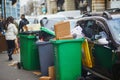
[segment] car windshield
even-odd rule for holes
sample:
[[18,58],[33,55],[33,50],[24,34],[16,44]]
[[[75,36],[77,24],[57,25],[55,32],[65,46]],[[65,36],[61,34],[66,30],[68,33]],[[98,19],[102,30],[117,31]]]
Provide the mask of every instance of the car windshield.
[[38,23],[38,19],[36,18],[31,18],[33,17],[29,18],[31,17],[27,18],[29,22],[29,24],[37,24]]
[[118,41],[116,42],[120,44],[120,18],[115,18],[117,19],[112,19],[108,21],[108,22],[110,26],[111,27],[109,27],[113,37],[115,40],[116,41]]

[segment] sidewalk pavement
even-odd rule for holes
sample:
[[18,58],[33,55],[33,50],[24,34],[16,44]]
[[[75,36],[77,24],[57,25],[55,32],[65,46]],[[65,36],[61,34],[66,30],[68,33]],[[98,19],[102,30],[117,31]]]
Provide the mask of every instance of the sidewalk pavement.
[[33,73],[34,72],[36,71],[29,71],[22,69],[18,69],[16,65],[15,66],[11,66],[11,62],[12,64],[14,60],[15,63],[15,61],[18,62],[20,61],[20,54],[14,54],[13,57],[13,61],[8,61],[8,58],[6,50],[5,52],[3,52],[1,53],[0,51],[0,80],[39,80],[39,78],[40,76]]

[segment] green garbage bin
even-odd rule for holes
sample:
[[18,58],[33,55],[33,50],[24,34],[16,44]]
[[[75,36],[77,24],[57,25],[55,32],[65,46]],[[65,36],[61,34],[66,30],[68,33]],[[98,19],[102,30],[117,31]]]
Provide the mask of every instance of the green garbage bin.
[[45,32],[49,34],[50,35],[55,36],[55,32],[44,27],[41,27],[40,30]]
[[99,45],[95,44],[94,46],[93,53],[95,61],[95,65],[97,65],[98,67],[98,65],[103,68],[106,69],[111,70],[113,65],[115,62],[117,58],[116,54],[113,52],[112,53],[112,49],[107,47],[104,47],[104,45]]
[[23,68],[23,69],[28,70],[39,70],[40,69],[39,60],[39,55],[36,43],[34,42],[36,42],[36,38],[35,35],[29,35],[19,34],[20,40],[20,61],[22,62],[20,62]]
[[54,47],[55,55],[54,53],[55,59],[55,66],[56,80],[77,80],[81,75],[81,53],[82,55],[81,48],[82,44],[84,40],[84,38],[80,38],[82,39],[76,39],[66,40],[62,40],[50,41],[53,43]]

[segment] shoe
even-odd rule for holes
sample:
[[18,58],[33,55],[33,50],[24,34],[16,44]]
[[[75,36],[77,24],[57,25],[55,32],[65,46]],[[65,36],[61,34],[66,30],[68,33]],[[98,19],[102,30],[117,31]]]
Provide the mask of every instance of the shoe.
[[11,61],[14,59],[12,58],[7,59],[10,61]]

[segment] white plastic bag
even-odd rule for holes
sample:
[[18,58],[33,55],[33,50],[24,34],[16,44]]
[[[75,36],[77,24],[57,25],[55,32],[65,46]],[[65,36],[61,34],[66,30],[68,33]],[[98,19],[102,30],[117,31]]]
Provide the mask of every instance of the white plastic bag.
[[71,33],[74,37],[75,35],[75,38],[79,38],[84,37],[84,34],[82,32],[82,28],[79,26],[75,27],[74,29],[72,29]]

